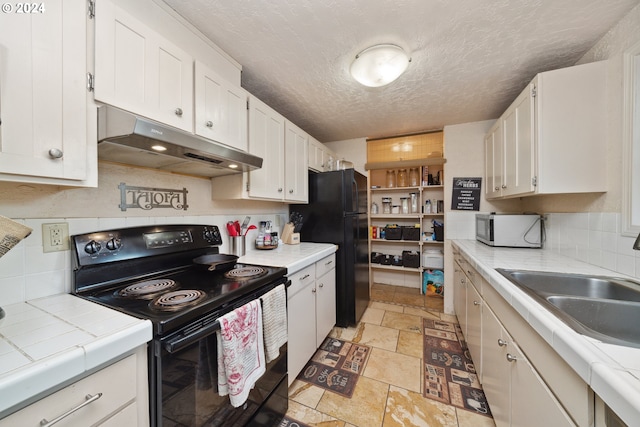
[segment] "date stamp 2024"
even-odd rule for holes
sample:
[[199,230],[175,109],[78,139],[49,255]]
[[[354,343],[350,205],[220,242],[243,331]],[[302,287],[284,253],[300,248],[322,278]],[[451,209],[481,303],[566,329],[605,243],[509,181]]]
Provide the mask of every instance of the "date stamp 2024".
[[46,10],[44,2],[38,3],[21,2],[13,3],[7,2],[0,5],[0,11],[5,14],[43,14]]

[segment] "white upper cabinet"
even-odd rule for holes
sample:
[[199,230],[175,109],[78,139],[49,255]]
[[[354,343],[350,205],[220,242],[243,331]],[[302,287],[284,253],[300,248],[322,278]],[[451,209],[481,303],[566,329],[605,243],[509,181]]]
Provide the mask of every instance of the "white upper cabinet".
[[263,159],[262,168],[240,175],[231,175],[212,178],[212,196],[213,200],[244,199],[269,200],[296,203],[308,203],[308,134],[287,120],[281,115],[253,95],[249,95],[249,152]]
[[212,70],[196,60],[195,65],[195,134],[217,141],[244,151],[248,151],[247,126],[247,105],[248,95],[245,90],[226,81]]
[[30,14],[0,13],[0,180],[76,186],[96,186],[97,160],[90,161],[97,134],[95,120],[87,114],[96,110],[88,108],[90,97],[87,90],[87,29],[88,25],[87,2],[83,0],[66,0],[62,2],[46,2],[43,12]]
[[285,186],[284,200],[287,201],[307,203],[308,199],[308,134],[298,127],[289,121],[285,121],[285,166],[284,170]]
[[248,173],[248,197],[280,200],[284,199],[284,142],[285,118],[267,105],[254,96],[250,96],[249,101],[249,152],[263,159],[262,168]]
[[488,199],[515,197],[540,194],[599,192],[607,191],[606,174],[602,170],[606,165],[607,118],[606,63],[603,61],[550,71],[538,74],[509,107],[487,134],[485,140],[487,188],[486,193]]
[[96,49],[95,72],[95,99],[154,120],[191,132],[193,131],[193,60],[191,56],[110,1],[100,1],[96,16],[96,30],[95,43]]
[[309,163],[308,168],[313,171],[317,172],[321,172],[334,170],[335,166],[335,154],[324,145],[314,138],[309,135],[308,152]]

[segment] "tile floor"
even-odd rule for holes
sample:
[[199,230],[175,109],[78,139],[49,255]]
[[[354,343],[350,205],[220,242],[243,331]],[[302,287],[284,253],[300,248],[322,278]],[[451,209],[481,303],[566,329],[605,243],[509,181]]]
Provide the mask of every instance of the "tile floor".
[[371,346],[372,350],[369,359],[350,399],[298,380],[294,381],[290,387],[288,416],[312,426],[333,427],[394,427],[398,426],[437,427],[495,427],[492,419],[422,397],[423,376],[421,372],[423,349],[421,327],[422,317],[458,322],[456,317],[442,313],[442,299],[422,296],[418,289],[373,284],[370,305],[355,328],[334,328],[330,336]]

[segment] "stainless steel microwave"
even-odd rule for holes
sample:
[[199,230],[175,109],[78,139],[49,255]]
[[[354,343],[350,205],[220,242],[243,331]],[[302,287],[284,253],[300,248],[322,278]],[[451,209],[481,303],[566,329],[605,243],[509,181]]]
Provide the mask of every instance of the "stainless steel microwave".
[[476,240],[491,246],[502,247],[542,248],[542,243],[543,229],[541,216],[536,214],[476,214]]

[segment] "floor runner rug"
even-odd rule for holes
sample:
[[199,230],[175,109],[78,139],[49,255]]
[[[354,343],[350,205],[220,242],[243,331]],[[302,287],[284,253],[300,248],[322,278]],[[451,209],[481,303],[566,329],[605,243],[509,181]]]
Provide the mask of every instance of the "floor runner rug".
[[296,378],[349,398],[353,395],[354,388],[369,356],[371,350],[369,346],[359,344],[334,338],[328,337]]
[[423,319],[424,347],[424,373],[425,377],[424,396],[428,398],[480,414],[492,417],[490,409],[481,386],[478,380],[474,366],[460,327],[457,323],[428,319]]
[[310,427],[309,425],[296,420],[287,416],[286,415],[278,426],[279,427]]

